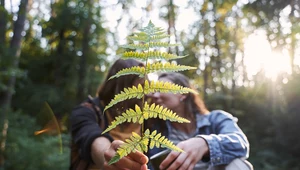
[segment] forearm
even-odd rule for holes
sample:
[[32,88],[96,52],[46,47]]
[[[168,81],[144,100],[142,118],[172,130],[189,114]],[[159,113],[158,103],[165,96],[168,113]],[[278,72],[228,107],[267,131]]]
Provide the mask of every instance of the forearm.
[[241,157],[247,157],[249,150],[249,143],[242,138],[238,135],[237,134],[233,134],[229,135],[230,134],[226,134],[218,135],[213,134],[209,135],[199,135],[199,137],[201,137],[205,139],[209,147],[209,153],[210,160],[213,165],[226,164],[230,163],[233,159]]
[[106,137],[97,137],[93,142],[91,146],[91,154],[93,161],[98,168],[102,169],[105,159],[104,156],[104,152],[110,147],[111,143]]

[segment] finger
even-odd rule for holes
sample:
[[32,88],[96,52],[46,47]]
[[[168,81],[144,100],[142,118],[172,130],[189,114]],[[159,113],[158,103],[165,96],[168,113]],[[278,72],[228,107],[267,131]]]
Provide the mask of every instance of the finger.
[[148,157],[141,152],[139,151],[135,151],[137,152],[133,152],[128,155],[128,157],[129,157],[133,160],[141,164],[146,164],[148,161]]
[[118,168],[114,165],[109,165],[106,161],[103,166],[104,169],[107,170],[117,170]]
[[175,159],[176,161],[176,159],[180,153],[181,152],[177,152],[173,151],[172,152],[171,151],[169,155],[168,153],[168,155],[161,163],[159,167],[161,169],[166,169]]
[[117,162],[113,164],[116,166],[116,167],[124,169],[137,170],[141,169],[142,166],[146,164],[141,164],[135,161],[128,157],[124,157],[122,158]]
[[111,147],[115,150],[117,150],[124,142],[120,140],[114,140],[111,145]]
[[107,161],[108,161],[117,154],[116,153],[117,149],[125,142],[123,142],[119,140],[116,140],[112,142],[110,148],[104,152],[104,156]]
[[176,158],[176,159],[168,168],[168,169],[173,170],[173,169],[186,170],[188,166],[188,164],[185,164],[186,159],[187,161],[187,155],[188,157],[187,153],[183,152]]
[[148,168],[146,164],[145,164],[141,166],[141,170],[148,170]]
[[187,170],[193,170],[194,169],[196,164],[190,164]]

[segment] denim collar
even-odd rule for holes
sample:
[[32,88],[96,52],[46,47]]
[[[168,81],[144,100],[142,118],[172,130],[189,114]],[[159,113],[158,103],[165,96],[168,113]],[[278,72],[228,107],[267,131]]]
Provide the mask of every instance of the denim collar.
[[204,115],[199,113],[196,113],[197,128],[197,129],[201,128],[205,126],[210,126],[211,124],[208,118],[208,116],[209,114]]

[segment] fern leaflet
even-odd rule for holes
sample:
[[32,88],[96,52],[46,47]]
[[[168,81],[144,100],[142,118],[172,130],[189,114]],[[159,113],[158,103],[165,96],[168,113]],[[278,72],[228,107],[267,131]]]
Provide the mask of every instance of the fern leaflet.
[[197,92],[195,90],[185,87],[169,82],[155,81],[157,82],[152,81],[149,83],[146,79],[144,87],[144,93],[146,94],[155,93],[153,92],[170,93],[179,94],[192,93],[197,94]]
[[139,60],[144,61],[148,60],[149,59],[160,59],[169,60],[178,59],[186,57],[187,56],[179,56],[165,52],[156,51],[142,52],[129,51],[124,53],[123,54],[122,58],[124,59],[128,59],[130,58]]
[[114,121],[112,121],[110,126],[105,130],[101,133],[103,134],[111,130],[117,126],[125,122],[130,122],[142,124],[144,121],[150,118],[157,118],[157,117],[164,120],[169,120],[174,122],[185,123],[190,123],[190,121],[186,119],[179,116],[175,113],[169,109],[165,108],[163,108],[163,106],[152,104],[151,106],[146,102],[144,103],[144,107],[141,111],[141,108],[137,105],[135,105],[135,110],[131,109],[128,109],[119,116],[116,117]]
[[124,88],[124,90],[120,92],[122,93],[117,94],[105,108],[104,111],[116,104],[125,100],[135,98],[140,99],[146,94],[148,94],[156,92],[167,93],[182,94],[189,93],[193,93],[197,94],[197,92],[192,89],[185,87],[169,82],[165,82],[157,81],[155,82],[151,81],[150,85],[148,80],[145,80],[144,89],[140,83],[138,86],[138,87],[133,86],[130,88]]
[[126,75],[131,74],[135,74],[140,76],[138,77],[144,77],[145,73],[145,70],[147,70],[146,73],[147,74],[160,71],[161,72],[174,72],[187,70],[196,69],[195,67],[186,66],[182,65],[178,65],[174,63],[170,63],[168,62],[164,64],[163,64],[159,62],[157,63],[151,64],[147,64],[146,69],[143,67],[135,66],[130,68],[126,68],[121,70],[117,73],[109,78],[109,80],[115,78]]
[[145,71],[145,67],[134,66],[130,68],[126,68],[121,70],[117,73],[109,78],[109,80],[115,78],[126,75],[133,74],[139,75],[139,77],[144,77]]
[[114,96],[114,100],[113,98],[110,103],[104,108],[104,112],[105,111],[109,108],[118,103],[125,100],[135,98],[139,99],[143,97],[144,95],[143,88],[141,84],[139,84],[138,87],[133,86],[130,88],[123,88],[125,89],[118,94]]
[[163,47],[166,48],[176,46],[180,45],[178,44],[170,44],[166,42],[149,42],[151,43],[143,44],[134,44],[122,45],[123,48],[135,49],[142,50],[146,50],[150,48],[159,48]]
[[147,73],[159,72],[157,71],[162,72],[175,72],[187,70],[196,69],[196,67],[186,66],[182,65],[178,65],[174,63],[169,63],[169,62],[162,64],[164,63],[158,62],[157,63],[151,64],[147,64],[146,68],[147,72],[145,73],[149,74]]

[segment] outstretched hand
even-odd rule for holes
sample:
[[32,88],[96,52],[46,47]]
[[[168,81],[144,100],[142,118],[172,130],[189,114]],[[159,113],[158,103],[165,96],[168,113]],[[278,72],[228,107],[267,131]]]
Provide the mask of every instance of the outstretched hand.
[[160,165],[160,169],[175,170],[193,170],[197,162],[201,160],[204,155],[208,154],[209,149],[207,144],[206,141],[202,138],[191,138],[189,139],[181,142],[177,144],[178,147],[185,151],[186,152],[180,152],[172,151],[165,159]]
[[117,150],[124,142],[123,142],[119,140],[116,140],[112,142],[110,147],[109,149],[105,151],[104,155],[105,159],[104,165],[104,169],[109,170],[145,170],[149,169],[147,167],[148,157],[142,153],[138,151],[130,153],[128,156],[122,158],[117,162],[111,165],[108,165],[109,160],[115,155]]

